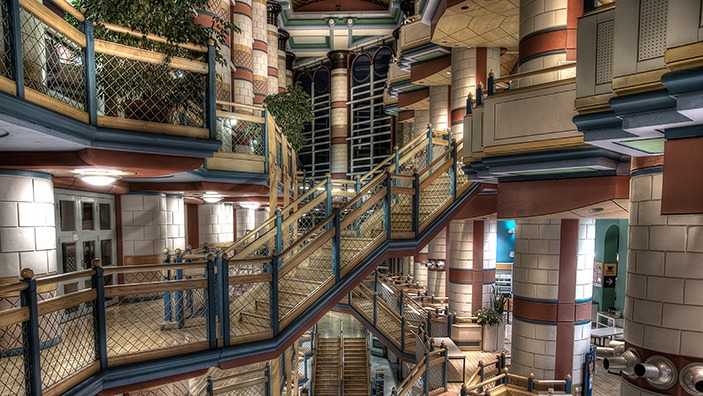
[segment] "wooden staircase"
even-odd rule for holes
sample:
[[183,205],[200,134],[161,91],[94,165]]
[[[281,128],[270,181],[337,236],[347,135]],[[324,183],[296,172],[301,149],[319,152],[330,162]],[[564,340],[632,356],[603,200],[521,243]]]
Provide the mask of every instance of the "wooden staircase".
[[369,369],[368,340],[365,336],[361,338],[343,338],[344,348],[343,385],[343,396],[368,396],[370,391],[369,378]]
[[341,375],[340,370],[341,346],[339,338],[318,338],[315,358],[314,387],[312,393],[313,396],[339,396]]

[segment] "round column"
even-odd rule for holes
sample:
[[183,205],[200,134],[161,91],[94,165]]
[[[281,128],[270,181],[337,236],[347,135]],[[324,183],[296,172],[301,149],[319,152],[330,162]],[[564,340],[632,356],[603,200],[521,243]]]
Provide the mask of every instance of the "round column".
[[[233,73],[232,81],[233,89],[233,101],[237,103],[246,104],[253,104],[254,95],[253,84],[253,49],[252,0],[240,0],[235,2],[232,8],[232,22],[238,26],[242,31],[238,34],[232,34],[231,60],[236,69]],[[240,111],[238,108],[234,111]]]
[[430,122],[434,130],[445,130],[448,128],[449,114],[449,86],[443,85],[439,86],[429,86],[430,111],[429,109],[430,117]]
[[331,108],[330,112],[331,134],[330,171],[332,178],[343,179],[347,179],[348,165],[348,149],[347,145],[348,129],[348,116],[347,103],[349,92],[347,62],[349,51],[332,51],[327,54],[331,64],[330,101]]
[[590,347],[592,280],[593,260],[595,252],[595,221],[590,219],[524,219],[516,221],[515,242],[515,260],[513,268],[514,317],[512,331],[512,372],[526,376],[532,373],[539,379],[565,379],[567,375],[571,375],[575,384],[581,382],[583,357]]
[[253,46],[252,67],[253,78],[252,76],[254,98],[253,100],[254,104],[262,104],[268,93],[268,52],[267,13],[267,5],[266,0],[252,0],[252,28]]
[[448,254],[449,280],[449,311],[457,314],[461,316],[471,316],[473,313],[472,298],[473,252],[473,220],[452,220],[449,227],[450,243],[450,248]]
[[[0,283],[13,282],[19,280],[22,269],[31,269],[37,278],[57,273],[57,267],[54,191],[51,175],[35,172],[0,170]],[[21,325],[7,327],[0,335],[0,353],[20,353],[22,345]],[[50,314],[40,317],[39,321],[41,340],[46,345],[54,345],[54,340],[58,341],[60,326],[56,323],[59,319],[58,315]],[[20,306],[19,293],[0,295],[0,312]],[[39,300],[56,297],[56,285],[38,288]]]
[[416,258],[414,262],[414,278],[420,288],[428,288],[428,271],[426,261],[420,261]]
[[[630,206],[626,293],[624,312],[625,321],[624,334],[626,343],[636,349],[643,360],[654,355],[664,356],[672,361],[680,376],[684,367],[692,363],[703,364],[703,250],[703,215],[661,215],[662,169],[660,161],[659,166],[632,170],[630,185]],[[645,379],[634,379],[622,375],[621,395],[677,394],[690,394],[680,388],[678,381],[667,389],[658,389]]]
[[232,204],[218,203],[205,203],[198,206],[199,232],[199,242],[209,244],[230,242],[234,240],[234,212]]
[[487,220],[481,221],[483,224],[483,233],[482,266],[480,267],[481,273],[481,300],[478,301],[475,294],[474,306],[480,306],[484,308],[492,308],[493,288],[495,284],[496,259],[497,243],[497,220]]
[[269,95],[274,94],[279,92],[279,60],[278,39],[279,35],[278,26],[278,16],[282,8],[278,3],[269,1],[267,4],[267,27],[268,69],[268,90],[267,94]]
[[119,197],[121,204],[123,252],[125,257],[161,254],[164,248],[172,250],[185,247],[185,207],[183,197],[178,195],[170,195],[155,193],[129,193]]
[[240,207],[236,210],[235,217],[237,234],[236,237],[237,239],[241,238],[256,227],[255,222],[255,210],[248,208]]
[[[538,70],[558,65],[566,61],[576,61],[576,38],[577,18],[582,15],[584,2],[580,0],[548,1],[539,0],[520,0],[520,34],[518,72],[524,72]],[[574,69],[565,71],[549,73],[522,79],[518,82],[520,86],[527,86],[576,76]]]
[[278,92],[283,92],[288,85],[292,84],[292,81],[288,79],[287,72],[287,58],[286,47],[287,41],[290,37],[289,33],[285,30],[278,28],[278,50],[277,54],[278,76]]

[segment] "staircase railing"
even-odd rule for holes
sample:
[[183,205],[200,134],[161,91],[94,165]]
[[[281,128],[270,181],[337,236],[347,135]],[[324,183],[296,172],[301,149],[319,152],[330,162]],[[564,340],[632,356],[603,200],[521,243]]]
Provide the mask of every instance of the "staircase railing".
[[445,347],[426,353],[423,357],[415,366],[408,375],[398,386],[393,388],[392,392],[392,396],[400,396],[421,394],[424,395],[438,395],[447,392],[448,349]]

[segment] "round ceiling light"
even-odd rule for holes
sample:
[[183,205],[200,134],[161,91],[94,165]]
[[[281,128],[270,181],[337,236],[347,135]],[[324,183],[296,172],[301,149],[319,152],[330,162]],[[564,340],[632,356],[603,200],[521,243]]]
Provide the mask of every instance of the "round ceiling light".
[[117,170],[101,169],[79,169],[74,171],[79,179],[85,182],[94,186],[106,186],[111,184],[122,177],[125,173],[121,171]]

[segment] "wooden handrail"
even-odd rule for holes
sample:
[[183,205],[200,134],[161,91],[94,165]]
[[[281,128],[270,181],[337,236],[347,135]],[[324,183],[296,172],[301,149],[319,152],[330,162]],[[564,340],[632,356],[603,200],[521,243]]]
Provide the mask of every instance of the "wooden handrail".
[[11,309],[5,310],[0,312],[0,328],[6,328],[12,325],[27,321],[30,317],[29,313],[29,309],[26,307],[17,307]]
[[218,100],[217,99],[216,104],[218,104],[224,106],[238,107],[257,111],[265,111],[264,107],[260,106],[244,104],[240,103],[226,101]]
[[570,69],[576,67],[576,62],[573,63],[563,64],[542,69],[524,72],[497,78],[494,80],[496,84],[501,83],[508,83],[514,80],[525,78],[538,75]]
[[393,154],[382,161],[377,165],[365,174],[358,179],[363,182],[366,178],[372,175],[381,169],[387,164],[394,159],[394,154]]
[[421,182],[420,189],[421,192],[425,190],[425,188],[437,179],[448,169],[453,166],[453,162],[447,161],[442,165],[438,168],[433,171],[426,179]]
[[436,166],[440,163],[446,161],[445,157],[451,154],[452,149],[454,148],[450,146],[450,147],[439,155],[426,167],[419,173],[420,178],[422,178],[426,173],[431,172],[433,173],[437,171],[431,169]]
[[342,212],[349,209],[358,201],[366,195],[370,190],[379,185],[385,180],[385,174],[379,174],[365,185],[356,196],[342,206],[339,210]]
[[271,225],[275,220],[275,215],[270,217],[241,238],[236,241],[229,247],[223,250],[222,255],[227,254],[234,250],[235,248],[243,243],[248,241],[258,233],[266,227]]
[[402,156],[401,157],[399,161],[400,165],[405,163],[409,160],[417,153],[427,146],[428,145],[428,141],[427,140],[423,140],[422,142],[413,148],[407,153]]
[[207,262],[203,261],[198,262],[180,263],[168,263],[160,264],[138,265],[114,266],[104,267],[104,275],[134,273],[158,271],[170,270],[203,269],[207,269]]
[[97,39],[94,39],[95,53],[101,53],[131,60],[154,64],[163,64],[168,58],[169,62],[168,65],[174,69],[180,69],[200,74],[208,74],[208,64],[203,62],[195,61],[188,59],[174,56],[170,56],[158,52],[141,49],[111,42]]
[[196,289],[207,289],[207,279],[189,279],[187,280],[177,280],[150,282],[146,282],[135,284],[126,284],[105,286],[105,297],[108,298],[139,294],[150,294],[170,291]]
[[506,375],[507,374],[503,373],[496,376],[473,385],[467,388],[468,392],[478,388],[488,385],[504,378],[506,378]]
[[78,10],[71,5],[68,1],[56,0],[57,1],[52,1],[52,3],[75,18],[80,22],[85,22],[85,16]]
[[66,282],[92,276],[96,272],[92,269],[84,270],[53,275],[45,277],[39,278],[36,280],[37,286],[49,285],[61,282]]
[[[334,237],[335,229],[333,227],[321,234],[311,242],[306,245],[296,254],[292,258],[284,259],[284,264],[279,271],[279,278],[284,277],[287,273],[291,271],[296,267],[298,263],[310,256],[303,253],[309,250],[315,251],[321,247],[321,245],[332,239]],[[284,251],[285,254],[281,254],[281,256],[290,255],[293,246],[298,247],[303,242],[293,245]]]
[[40,317],[53,312],[78,305],[86,302],[96,300],[97,293],[95,289],[88,289],[86,290],[82,290],[61,296],[38,302],[37,306],[38,314]]
[[312,199],[301,208],[296,211],[287,218],[282,222],[282,228],[285,229],[291,225],[295,221],[299,219],[304,214],[308,212],[324,201],[327,197],[326,198],[326,193],[323,193]]
[[27,289],[28,286],[26,282],[20,281],[16,281],[16,282],[4,284],[0,284],[0,296],[4,295],[5,294],[13,294]]
[[330,222],[331,222],[335,215],[330,215],[312,228],[302,237],[298,238],[298,240],[294,242],[287,248],[282,251],[279,255],[279,257],[284,257],[292,253],[293,250],[303,243],[323,227]]
[[242,113],[238,113],[230,112],[222,110],[216,110],[216,114],[218,118],[234,118],[240,121],[249,122],[257,124],[264,124],[264,118],[262,117]]
[[[33,0],[19,0],[20,6],[58,32],[65,36],[70,40],[82,47],[86,47],[86,36],[73,26],[37,1]],[[59,2],[64,0],[59,0]]]
[[[144,34],[143,32],[111,23],[99,21],[98,23],[108,29],[115,32],[127,34],[139,38],[145,38],[152,41],[175,46],[188,50],[202,53],[206,53],[208,50],[207,46],[190,43],[176,43],[170,42],[167,38],[152,34]],[[60,3],[63,1],[59,0],[55,3]]]
[[357,219],[354,215],[357,211],[364,213],[377,202],[385,197],[386,193],[384,190],[381,190],[365,201],[357,208],[352,211],[351,214],[347,215],[343,220],[342,218],[340,225],[342,229],[346,228],[348,226]]
[[302,195],[297,199],[285,207],[281,209],[285,217],[286,212],[292,209],[297,207],[300,203],[306,199],[316,191],[320,188],[323,188],[326,183],[326,180],[323,180],[309,189],[306,193]]

